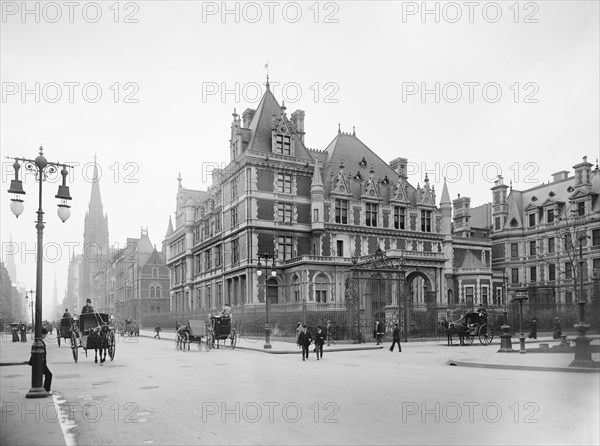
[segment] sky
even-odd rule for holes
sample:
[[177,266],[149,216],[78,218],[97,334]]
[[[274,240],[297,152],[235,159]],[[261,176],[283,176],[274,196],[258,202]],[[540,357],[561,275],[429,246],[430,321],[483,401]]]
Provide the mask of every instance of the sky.
[[175,202],[179,173],[186,188],[205,190],[211,182],[210,170],[228,164],[231,114],[258,106],[268,71],[275,98],[286,103],[288,115],[297,109],[305,110],[305,145],[323,151],[339,130],[352,132],[384,160],[407,157],[410,182],[415,186],[427,175],[440,197],[445,176],[451,197],[469,196],[473,207],[491,201],[490,188],[499,173],[519,191],[550,180],[552,172],[569,170],[585,156],[594,164],[599,156],[599,3],[595,1],[483,2],[402,2],[398,1],[288,2],[203,2],[197,1],[77,2],[1,2],[0,30],[0,147],[2,158],[2,190],[0,194],[0,231],[3,261],[9,251],[16,254],[18,283],[35,290],[35,260],[37,189],[32,173],[24,174],[25,211],[17,220],[11,212],[9,194],[13,157],[36,158],[40,144],[48,161],[71,163],[70,185],[72,217],[63,224],[56,215],[58,177],[51,175],[43,185],[44,233],[44,300],[51,298],[55,276],[60,300],[65,294],[69,255],[82,252],[84,218],[90,199],[93,159],[97,156],[104,209],[108,216],[110,245],[123,247],[128,237],[139,237],[142,227],[148,228],[150,240],[160,249]]

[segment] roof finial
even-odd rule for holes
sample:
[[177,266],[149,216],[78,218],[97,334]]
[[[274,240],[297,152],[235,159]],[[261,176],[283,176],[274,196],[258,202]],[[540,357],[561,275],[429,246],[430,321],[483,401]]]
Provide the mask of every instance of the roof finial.
[[264,66],[266,70],[266,88],[269,89],[270,89],[269,76],[269,72],[268,68],[269,66],[269,62],[267,62]]
[[338,134],[341,133],[341,127],[339,122],[338,125]]
[[178,187],[181,188],[182,186],[182,182],[181,173],[179,172],[177,180],[178,182]]
[[356,136],[355,130],[355,126],[353,126],[353,131],[352,135],[355,136]]

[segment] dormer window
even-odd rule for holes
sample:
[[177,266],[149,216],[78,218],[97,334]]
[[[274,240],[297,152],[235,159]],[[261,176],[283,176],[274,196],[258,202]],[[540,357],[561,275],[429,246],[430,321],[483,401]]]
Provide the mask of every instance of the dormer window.
[[431,211],[425,210],[421,210],[421,228],[422,232],[431,232],[431,218],[432,214]]
[[366,203],[366,226],[377,227],[377,218],[378,208],[377,204],[370,203]]
[[285,155],[290,155],[291,153],[291,137],[288,135],[277,134],[276,137],[276,153],[282,154]]
[[547,223],[553,223],[554,221],[554,209],[549,209],[547,212]]
[[529,227],[534,227],[536,223],[536,217],[535,213],[531,213],[530,215],[529,213]]
[[577,215],[580,216],[584,216],[586,212],[585,209],[585,202],[582,201],[577,203]]

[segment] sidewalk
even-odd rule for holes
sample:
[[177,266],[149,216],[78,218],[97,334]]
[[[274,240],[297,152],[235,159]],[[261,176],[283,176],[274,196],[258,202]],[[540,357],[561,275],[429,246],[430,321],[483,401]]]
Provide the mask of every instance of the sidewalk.
[[[277,338],[271,339],[271,349],[264,349],[265,339],[238,337],[235,349],[248,350],[271,354],[301,354],[301,349],[294,343],[289,341],[281,340]],[[354,351],[365,350],[378,350],[383,348],[388,344],[380,345],[374,343],[354,344],[349,341],[341,342],[336,342],[329,346],[325,345],[323,349],[324,353],[329,352]],[[164,330],[160,333],[161,341],[175,342],[175,335],[174,331]],[[153,330],[145,329],[140,329],[140,337],[154,338],[155,334]],[[231,348],[229,342],[226,342],[225,348]],[[219,348],[223,348],[222,344]]]
[[0,429],[0,445],[58,445],[63,446],[67,445],[63,431],[63,427],[59,421],[60,413],[58,403],[61,397],[58,393],[45,398],[29,399],[25,397],[31,387],[31,367],[26,364],[30,357],[32,341],[11,343],[10,337],[3,335],[0,341],[0,393],[1,418]]

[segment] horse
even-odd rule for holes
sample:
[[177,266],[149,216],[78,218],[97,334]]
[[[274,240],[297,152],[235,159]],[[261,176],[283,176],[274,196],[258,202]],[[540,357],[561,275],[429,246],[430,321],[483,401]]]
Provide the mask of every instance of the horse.
[[98,363],[98,351],[100,351],[100,362],[101,364],[105,362],[108,349],[109,345],[108,336],[110,329],[108,325],[103,325],[100,327],[94,328],[90,333],[87,338],[87,349],[94,349],[95,355],[95,363]]
[[176,321],[176,332],[179,336],[177,339],[177,348],[181,350],[185,351],[187,343],[187,349],[190,350],[190,346],[189,337],[191,330],[190,325],[188,320],[188,324],[183,324]]
[[445,319],[439,322],[442,327],[446,331],[447,337],[447,345],[449,346],[453,345],[452,340],[454,334],[458,335],[460,343],[460,345],[465,345],[464,340],[466,334],[469,333],[468,327],[459,321],[455,322],[449,322]]

